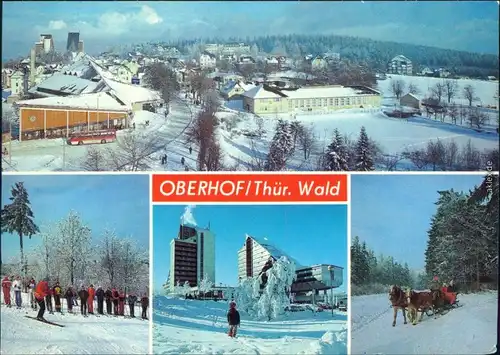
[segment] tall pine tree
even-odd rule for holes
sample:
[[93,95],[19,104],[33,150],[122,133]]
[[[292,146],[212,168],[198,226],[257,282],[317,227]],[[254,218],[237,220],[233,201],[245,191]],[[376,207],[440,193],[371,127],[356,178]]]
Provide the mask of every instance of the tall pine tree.
[[275,133],[271,142],[270,148],[265,167],[266,170],[271,171],[276,171],[285,170],[287,161],[293,153],[294,149],[294,145],[293,138],[289,122],[279,118],[276,128]]
[[374,170],[374,162],[373,151],[371,148],[371,143],[367,134],[364,126],[362,126],[360,132],[358,140],[356,145],[355,169],[358,171],[370,171]]
[[348,150],[346,146],[344,138],[336,128],[334,131],[334,136],[332,142],[328,146],[325,153],[324,162],[324,169],[327,171],[349,171],[348,161],[349,163],[349,155]]

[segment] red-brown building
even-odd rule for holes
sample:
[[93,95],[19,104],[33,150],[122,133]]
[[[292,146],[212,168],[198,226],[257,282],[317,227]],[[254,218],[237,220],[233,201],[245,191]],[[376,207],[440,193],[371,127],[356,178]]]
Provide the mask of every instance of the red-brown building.
[[19,136],[19,141],[35,139],[68,137],[72,133],[113,128],[118,129],[128,127],[130,114],[132,110],[130,106],[123,103],[110,93],[105,92],[64,97],[52,97],[30,100],[18,101],[20,129]]

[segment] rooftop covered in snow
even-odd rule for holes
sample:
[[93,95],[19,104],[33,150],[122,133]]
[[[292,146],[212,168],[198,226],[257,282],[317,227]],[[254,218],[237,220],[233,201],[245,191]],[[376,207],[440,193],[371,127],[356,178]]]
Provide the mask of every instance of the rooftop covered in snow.
[[82,95],[62,97],[51,97],[36,99],[18,101],[16,104],[20,107],[35,108],[54,108],[54,107],[73,110],[79,109],[88,110],[103,111],[126,112],[130,111],[131,107],[121,102],[109,92],[100,92],[98,93],[86,94]]
[[380,95],[380,92],[372,88],[361,86],[342,86],[338,85],[326,86],[312,86],[297,88],[286,88],[278,89],[264,84],[257,86],[243,94],[243,96],[254,99],[268,99],[286,97],[292,99],[301,99],[343,97],[353,97],[367,95]]
[[283,256],[290,260],[290,261],[294,261],[296,269],[301,269],[306,267],[304,266],[294,258],[289,255],[274,245],[266,238],[258,238],[248,235],[247,234],[246,238],[250,238],[267,250],[274,259],[278,259],[282,257]]

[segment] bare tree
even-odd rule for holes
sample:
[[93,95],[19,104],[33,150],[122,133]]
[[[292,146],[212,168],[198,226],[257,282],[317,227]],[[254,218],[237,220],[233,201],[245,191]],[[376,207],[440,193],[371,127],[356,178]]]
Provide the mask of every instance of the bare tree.
[[92,146],[90,146],[87,150],[81,166],[82,169],[86,171],[104,171],[108,170],[109,165],[105,155],[102,151]]
[[193,96],[195,102],[201,103],[202,99],[205,95],[208,90],[214,87],[214,84],[212,79],[206,77],[206,74],[203,72],[196,72],[191,75],[190,79]]
[[425,149],[414,149],[416,150],[407,151],[403,153],[402,157],[411,161],[412,164],[419,170],[424,170],[429,164],[427,157],[427,154]]
[[301,127],[303,128],[299,131],[298,140],[299,146],[303,153],[303,157],[306,161],[310,156],[311,153],[315,147],[316,143],[316,141],[314,135],[314,126],[310,125],[312,126],[306,127]]
[[448,108],[448,115],[449,115],[451,119],[453,124],[457,124],[457,119],[459,116],[459,110],[456,105],[450,105]]
[[458,84],[456,80],[445,80],[444,85],[444,89],[448,104],[450,104],[452,99],[455,97],[458,91]]
[[477,129],[481,129],[483,125],[487,123],[489,121],[489,117],[487,113],[483,111],[479,110],[481,109],[476,107],[475,108],[471,107],[469,110],[468,115],[468,122],[471,128],[472,127],[476,127]]
[[443,171],[452,171],[457,169],[459,157],[460,152],[459,147],[455,141],[451,140],[444,145],[444,149],[445,153],[443,164],[441,167]]
[[390,87],[391,91],[396,98],[397,99],[399,100],[403,94],[405,90],[405,83],[403,80],[399,79],[395,80],[391,80]]
[[413,83],[409,83],[408,88],[408,93],[415,95],[416,95],[420,94],[420,90],[417,85]]
[[445,84],[441,83],[437,83],[430,89],[432,97],[436,99],[440,104],[445,94]]
[[377,160],[378,165],[380,165],[384,170],[389,171],[396,171],[399,163],[400,163],[403,158],[401,155],[397,154],[392,155],[388,154],[380,154],[380,155]]
[[469,139],[466,145],[461,149],[459,160],[461,165],[461,169],[465,171],[479,171],[481,168],[481,155],[480,151],[475,148],[470,139]]
[[250,149],[251,161],[248,163],[250,172],[251,171],[265,171],[266,161],[266,156],[257,148],[257,144],[253,138],[250,139],[250,145],[249,143]]
[[441,140],[437,138],[436,142],[431,140],[427,143],[426,148],[426,154],[428,163],[432,166],[432,171],[436,171],[444,166],[444,161],[446,152],[445,151],[445,147]]
[[257,128],[257,134],[260,136],[264,134],[265,132],[264,127],[264,123],[265,123],[263,118],[259,116],[254,116],[255,121]]
[[471,106],[472,106],[473,102],[477,101],[478,99],[476,95],[476,91],[474,87],[471,85],[467,85],[463,88],[463,92],[462,92],[464,99],[466,99],[468,101],[468,105]]
[[254,65],[246,64],[239,64],[237,67],[237,72],[246,80],[244,81],[248,81],[254,78],[255,73],[256,69]]
[[107,152],[107,159],[113,171],[141,171],[150,170],[152,161],[151,160],[151,155],[161,149],[164,143],[160,142],[157,136],[149,137],[142,137],[134,132],[130,132],[123,135],[117,139],[117,145],[118,149],[109,149]]
[[154,63],[146,68],[143,79],[147,87],[160,93],[161,97],[164,102],[168,114],[169,106],[175,96],[179,91],[180,87],[175,73],[163,63]]

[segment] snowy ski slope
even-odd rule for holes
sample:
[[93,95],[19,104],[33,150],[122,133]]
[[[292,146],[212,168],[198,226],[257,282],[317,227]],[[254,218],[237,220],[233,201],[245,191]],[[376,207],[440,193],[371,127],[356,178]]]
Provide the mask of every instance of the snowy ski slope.
[[226,314],[228,307],[227,302],[184,300],[169,298],[162,296],[155,296],[154,300],[153,331],[153,354],[160,354],[310,354],[346,354],[347,330],[347,317],[345,313],[339,313],[323,312],[314,314],[308,311],[292,313],[281,319],[268,322],[249,320],[245,314],[241,314],[242,322],[237,338],[233,339],[227,336]]
[[[46,312],[44,317],[48,320],[64,325],[64,328],[48,325],[25,317],[25,315],[36,316],[37,312],[29,307],[27,294],[23,294],[23,307],[17,310],[15,306],[8,308],[3,303],[3,296],[0,310],[1,326],[1,354],[15,355],[20,354],[147,354],[149,350],[149,321],[145,320],[110,316],[102,316],[98,317],[90,315],[86,317],[81,316],[79,307],[74,307],[75,315],[66,313],[66,302],[63,303],[63,314],[50,314]],[[140,307],[136,307],[136,313],[140,313]]]

